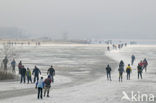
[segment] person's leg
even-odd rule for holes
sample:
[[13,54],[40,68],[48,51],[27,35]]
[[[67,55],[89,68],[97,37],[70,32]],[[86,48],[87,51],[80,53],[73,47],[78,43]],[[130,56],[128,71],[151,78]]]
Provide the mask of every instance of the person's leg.
[[52,82],[54,82],[54,78],[52,74],[51,76]]
[[142,80],[142,72],[140,72],[140,76]]
[[32,84],[32,77],[30,75],[30,80]]
[[41,88],[40,92],[41,90],[40,96],[42,100],[42,93],[43,89],[41,87],[40,90]]
[[37,76],[37,83],[39,79],[39,76]]
[[127,74],[127,81],[128,79],[128,72]]
[[15,74],[15,66],[13,66],[13,71]]
[[107,81],[109,79],[108,75],[108,71],[107,74]]
[[47,87],[47,97],[49,97],[49,95],[50,87]]
[[111,82],[111,73],[109,73],[109,76]]
[[25,76],[23,76],[24,80],[24,84],[25,82]]
[[47,91],[47,87],[45,87],[44,90],[44,96],[45,96]]
[[36,76],[34,76],[34,84],[36,81]]
[[129,74],[129,81],[130,79],[130,72]]
[[121,83],[122,81],[123,75],[122,77],[123,74],[121,72]]
[[27,76],[27,82],[29,85],[29,76]]
[[38,88],[38,100],[40,96],[40,88]]
[[145,72],[147,72],[147,66],[143,67],[145,68]]
[[139,78],[140,73],[138,71],[138,80]]
[[21,79],[20,83],[22,83],[22,76],[21,74]]
[[49,93],[50,87],[48,87],[47,90],[47,97],[49,97]]
[[120,78],[121,76],[119,72],[119,74],[119,81],[120,83]]
[[121,73],[119,73],[119,83],[121,80]]

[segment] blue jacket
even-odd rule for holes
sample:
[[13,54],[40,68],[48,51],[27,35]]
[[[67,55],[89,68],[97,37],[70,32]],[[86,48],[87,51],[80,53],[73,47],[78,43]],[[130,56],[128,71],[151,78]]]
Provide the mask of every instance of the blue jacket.
[[39,88],[44,88],[44,83],[43,79],[41,79],[36,83],[36,87]]

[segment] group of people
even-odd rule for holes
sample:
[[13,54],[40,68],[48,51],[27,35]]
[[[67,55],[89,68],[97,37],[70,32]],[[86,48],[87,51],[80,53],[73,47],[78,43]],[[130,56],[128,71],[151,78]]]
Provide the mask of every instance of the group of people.
[[44,81],[42,76],[40,80],[37,79],[36,86],[36,87],[38,90],[38,97],[37,95],[38,99],[41,98],[42,100],[43,96],[41,95],[43,95],[42,91],[43,93],[43,88],[44,90],[44,97],[45,97],[47,93],[47,97],[49,97],[49,92],[51,87],[51,83],[54,82],[54,78],[53,78],[55,74],[55,69],[53,67],[52,65],[47,71],[48,76]]
[[[137,70],[138,74],[138,79],[141,78],[142,80],[142,74],[144,69],[146,73],[147,69],[148,63],[146,59],[146,57],[142,62],[141,60],[139,64],[138,62]],[[133,55],[132,54],[131,59],[131,65],[129,63],[127,67],[126,66],[127,80],[130,80],[130,76],[132,71],[132,68],[131,67],[132,64],[133,65],[135,60],[135,56]],[[125,72],[124,67],[125,65],[122,59],[119,64],[118,73],[119,71],[119,82],[122,82],[123,78],[123,73]],[[112,70],[110,66],[108,64],[106,68],[107,78],[108,80],[112,81],[111,76],[111,70]]]
[[39,75],[41,75],[41,73],[40,69],[36,66],[34,68],[32,72],[32,74],[31,71],[28,67],[26,71],[26,68],[24,66],[24,64],[23,66],[21,60],[18,66],[19,70],[19,74],[21,75],[21,82],[19,83],[22,83],[23,79],[25,84],[25,76],[27,76],[27,80],[29,84],[29,80],[32,84],[31,74],[33,75],[34,75],[34,81],[32,82],[36,83],[36,87],[38,90],[38,94],[37,98],[39,99],[40,98],[42,99],[43,97],[42,96],[43,94],[42,93],[44,88],[44,97],[47,93],[47,97],[49,97],[49,92],[51,87],[51,83],[54,82],[55,70],[53,66],[52,66],[47,70],[47,74],[48,76],[44,81],[42,76],[39,81]]
[[[18,65],[18,69],[20,77],[20,83],[24,83],[26,82],[26,78],[27,80],[28,85],[31,81],[31,83],[36,83],[36,87],[38,90],[38,94],[37,98],[39,99],[40,97],[42,100],[43,96],[42,98],[42,92],[44,88],[44,96],[48,95],[46,96],[49,97],[49,92],[51,87],[51,83],[54,82],[55,70],[53,66],[52,66],[47,70],[47,74],[48,76],[44,81],[42,76],[39,81],[39,75],[41,75],[41,71],[40,70],[37,66],[35,66],[31,74],[31,70],[29,68],[25,68],[25,67],[22,63],[22,61],[20,61]],[[11,62],[12,70],[13,73],[15,73],[16,63],[15,59],[14,58]],[[7,56],[3,59],[4,69],[5,70],[7,70],[7,66],[8,62]],[[32,82],[32,79],[32,75],[34,75],[34,78]]]
[[[122,44],[124,43],[120,44],[117,45],[113,44],[112,45],[112,49],[115,50],[123,48],[125,46],[126,48],[127,44],[128,43]],[[107,46],[107,51],[110,51],[111,50],[110,46]]]

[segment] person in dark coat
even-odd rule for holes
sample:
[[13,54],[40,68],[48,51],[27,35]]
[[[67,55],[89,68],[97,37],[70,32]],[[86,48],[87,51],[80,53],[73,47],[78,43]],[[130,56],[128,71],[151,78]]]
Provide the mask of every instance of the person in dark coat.
[[122,82],[124,69],[121,65],[118,70],[119,72],[119,82]]
[[36,82],[36,78],[38,82],[39,79],[39,73],[41,76],[41,73],[39,69],[39,67],[38,69],[36,65],[32,73],[33,76],[34,74],[34,83]]
[[21,79],[20,83],[22,83],[24,80],[24,84],[25,82],[26,70],[24,66],[22,66],[21,71]]
[[52,65],[49,69],[48,68],[47,74],[51,76],[52,83],[53,82],[54,82],[55,70]]
[[135,56],[133,54],[131,57],[131,65],[133,65],[135,60]]
[[107,64],[106,70],[107,76],[107,80],[110,80],[111,82],[111,67],[108,65]]
[[146,59],[146,57],[143,61],[143,70],[144,68],[146,73],[147,71],[147,69],[148,63]]
[[141,65],[139,63],[137,67],[138,73],[138,80],[140,76],[141,80],[142,78],[142,70],[143,70]]
[[7,71],[7,69],[8,59],[6,55],[4,59],[3,58],[4,70]]
[[124,63],[122,59],[119,64],[119,67],[124,68]]
[[21,74],[21,70],[23,65],[22,66],[22,61],[20,61],[18,65],[19,73],[20,74]]

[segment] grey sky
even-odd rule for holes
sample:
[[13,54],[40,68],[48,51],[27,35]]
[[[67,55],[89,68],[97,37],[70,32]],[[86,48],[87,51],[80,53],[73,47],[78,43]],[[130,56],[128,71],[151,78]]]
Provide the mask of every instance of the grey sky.
[[64,32],[68,32],[68,35],[72,38],[83,38],[81,39],[88,38],[128,38],[133,39],[134,37],[144,39],[156,39],[156,0],[0,0],[0,27],[18,27],[22,29],[35,35],[42,35],[57,36],[57,37],[61,36]]

